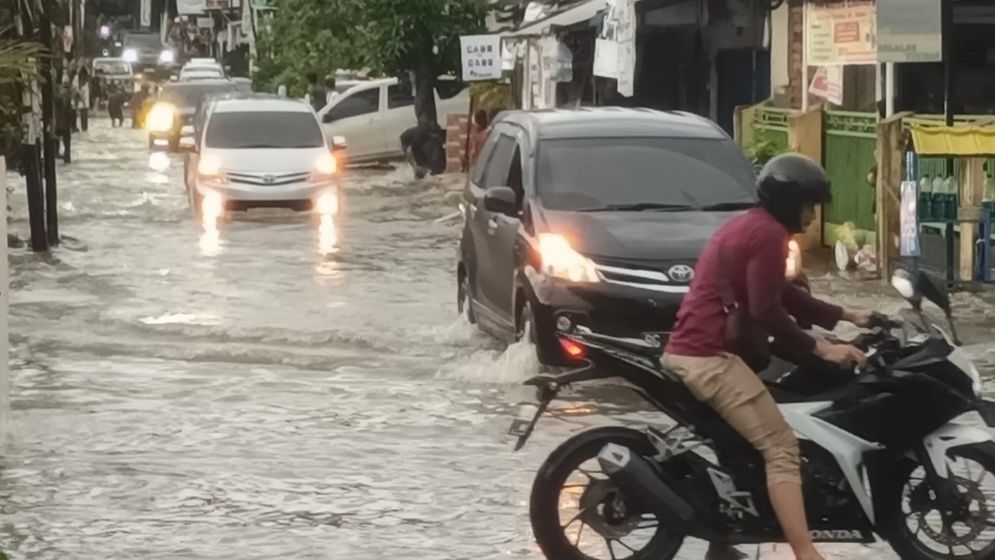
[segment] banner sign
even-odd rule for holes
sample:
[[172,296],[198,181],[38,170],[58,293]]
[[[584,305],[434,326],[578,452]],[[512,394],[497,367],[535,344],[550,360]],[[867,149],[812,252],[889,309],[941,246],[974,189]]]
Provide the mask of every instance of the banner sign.
[[200,14],[204,12],[207,8],[206,0],[176,0],[178,14],[183,15]]
[[942,36],[942,0],[877,0],[877,33],[879,61],[884,63],[939,62],[943,61]]
[[823,5],[810,3],[805,3],[806,15],[806,63],[813,66],[875,64],[877,60],[876,23],[876,12],[874,3],[852,2],[848,4]]
[[501,40],[500,35],[483,35],[461,36],[460,41],[462,68],[462,80],[467,81],[472,81],[500,79],[502,75],[501,64]]
[[913,181],[904,181],[901,186],[900,231],[900,254],[904,257],[921,257],[921,252],[917,206],[918,200],[917,183]]
[[843,105],[843,71],[844,67],[839,65],[819,67],[811,84],[809,89],[809,93],[821,97],[834,104],[839,105]]

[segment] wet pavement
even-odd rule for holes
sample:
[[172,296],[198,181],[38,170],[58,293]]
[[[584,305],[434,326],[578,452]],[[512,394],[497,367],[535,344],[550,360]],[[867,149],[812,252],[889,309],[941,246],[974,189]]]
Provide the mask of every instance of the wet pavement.
[[[552,448],[571,434],[596,425],[657,421],[634,401],[611,388],[567,403],[564,417],[544,420],[526,450],[515,454],[506,431],[517,403],[532,396],[518,384],[536,368],[526,348],[505,348],[456,319],[454,275],[459,224],[436,220],[456,210],[461,177],[443,177],[412,183],[406,170],[350,170],[345,180],[340,213],[333,224],[286,212],[256,212],[227,219],[216,236],[205,234],[187,208],[179,156],[163,174],[149,170],[144,134],[96,119],[90,132],[78,137],[74,164],[59,167],[62,247],[46,258],[15,250],[11,255],[12,426],[0,453],[0,548],[15,558],[353,558],[456,559],[539,558],[529,529],[527,501],[534,471]],[[982,370],[995,372],[995,350],[980,343],[991,339],[991,305],[978,296],[957,300],[965,315],[965,337]],[[838,280],[816,279],[815,286],[853,305],[901,306],[878,288],[841,288]],[[23,188],[17,179],[12,232],[26,236]],[[832,557],[888,558],[881,548],[837,547]],[[681,558],[702,558],[702,544],[689,542]],[[762,549],[763,558],[788,558],[781,550]]]

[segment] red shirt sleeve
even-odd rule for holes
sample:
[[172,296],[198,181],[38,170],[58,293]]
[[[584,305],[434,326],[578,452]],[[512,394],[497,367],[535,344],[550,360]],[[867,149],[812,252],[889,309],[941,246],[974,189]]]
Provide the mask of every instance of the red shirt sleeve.
[[841,307],[821,301],[799,287],[789,282],[785,282],[782,294],[782,303],[787,312],[800,322],[817,325],[828,330],[834,329],[842,317],[843,311]]
[[788,238],[783,233],[772,228],[759,228],[751,240],[751,255],[746,267],[746,289],[750,316],[771,336],[780,343],[803,351],[812,352],[815,346],[815,340],[799,327],[789,315],[782,302],[782,296],[786,286],[785,275]]

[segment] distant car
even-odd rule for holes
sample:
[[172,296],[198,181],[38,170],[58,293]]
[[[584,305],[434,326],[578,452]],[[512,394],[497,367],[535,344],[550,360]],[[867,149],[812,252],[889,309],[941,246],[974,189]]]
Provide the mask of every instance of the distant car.
[[187,81],[201,79],[222,79],[226,78],[224,70],[220,63],[212,59],[195,58],[184,64],[179,73],[178,77],[179,81]]
[[244,210],[260,207],[280,207],[303,211],[314,209],[323,214],[335,214],[338,207],[338,165],[331,148],[326,141],[314,112],[305,102],[272,96],[253,95],[227,99],[212,99],[204,110],[203,121],[187,161],[186,182],[191,208],[199,215],[208,199],[213,207],[229,210]]
[[223,79],[205,80],[183,82],[169,82],[164,84],[156,102],[150,110],[146,119],[146,127],[149,133],[149,146],[155,150],[177,151],[186,126],[186,133],[192,134],[193,118],[200,104],[207,95],[218,93],[235,93],[239,91],[236,83],[230,80]]
[[132,65],[135,73],[151,73],[160,77],[175,69],[177,64],[175,51],[164,44],[158,32],[150,32],[130,31],[123,37],[121,58]]
[[[414,97],[411,91],[395,78],[373,80],[359,83],[342,92],[318,113],[327,137],[340,136],[348,141],[350,162],[363,162],[399,158],[403,156],[399,138],[403,132],[417,124],[414,108]],[[459,83],[455,87],[441,80],[435,96],[438,120],[441,127],[445,128],[448,114],[465,113],[469,110],[469,92]]]
[[135,91],[135,77],[132,66],[123,59],[117,58],[104,57],[94,59],[92,63],[92,80],[97,88],[91,87],[91,92],[95,93],[99,90],[101,99],[106,100],[107,91],[112,86],[129,93]]
[[716,229],[735,214],[756,205],[753,168],[737,144],[713,122],[693,114],[642,109],[598,108],[592,109],[503,113],[496,119],[467,182],[463,201],[464,225],[456,274],[459,310],[488,333],[510,341],[527,337],[535,344],[540,361],[553,366],[570,364],[555,333],[582,327],[604,334],[641,339],[652,337],[664,340],[674,323],[681,300],[689,290],[699,252]]

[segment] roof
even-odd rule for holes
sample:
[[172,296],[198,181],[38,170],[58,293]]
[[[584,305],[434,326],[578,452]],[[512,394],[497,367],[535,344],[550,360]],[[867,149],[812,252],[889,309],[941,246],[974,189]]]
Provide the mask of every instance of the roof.
[[230,80],[222,78],[216,78],[214,79],[200,79],[193,81],[171,81],[163,84],[163,89],[184,88],[210,86],[230,85],[235,87],[237,84]]
[[217,100],[213,111],[217,113],[262,111],[279,112],[312,112],[311,107],[303,101],[275,96],[261,95],[246,96]]
[[552,28],[573,26],[585,22],[591,21],[598,13],[606,8],[606,0],[584,0],[553,13],[544,18],[532,22],[518,29],[502,34],[503,38],[512,38],[538,36],[544,35]]
[[502,119],[532,129],[540,138],[643,137],[683,137],[720,139],[729,137],[717,124],[701,116],[679,111],[660,111],[642,108],[598,107],[583,107],[574,109],[560,109],[528,112],[524,111],[514,111],[503,113]]

